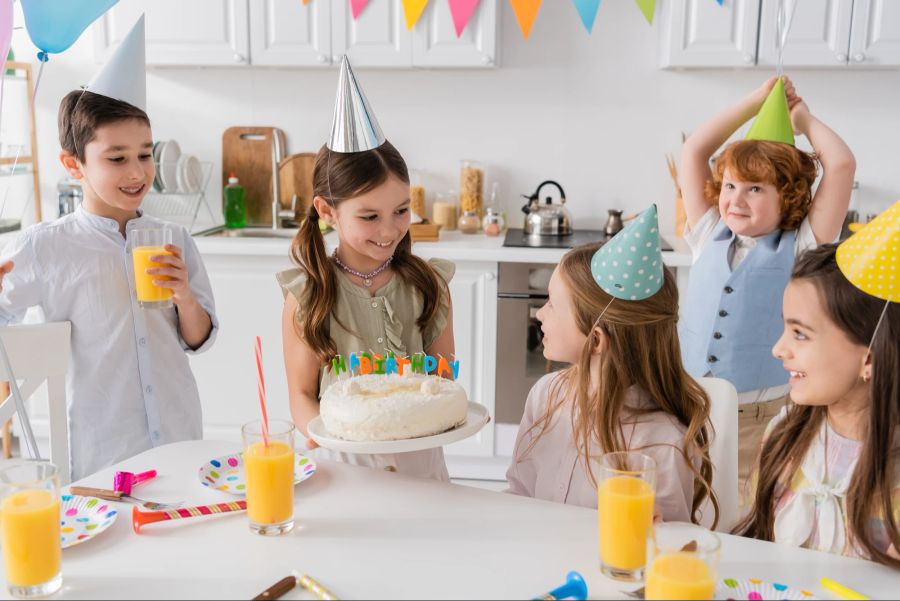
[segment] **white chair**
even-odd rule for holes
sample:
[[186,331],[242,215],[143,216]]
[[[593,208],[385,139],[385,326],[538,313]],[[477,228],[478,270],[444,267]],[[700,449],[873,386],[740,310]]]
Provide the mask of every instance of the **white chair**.
[[[70,361],[70,346],[71,326],[69,322],[19,325],[0,328],[0,336],[6,349],[14,376],[19,383],[22,399],[26,400],[36,392],[43,382],[47,382],[49,413],[50,459],[59,469],[61,484],[68,484],[70,477],[70,463],[68,439],[67,408],[65,385],[65,377]],[[0,423],[4,423],[17,412],[14,399],[11,395],[0,401]],[[12,378],[0,360],[0,380],[9,382]]]
[[[717,496],[720,511],[717,530],[728,533],[739,519],[740,504],[738,474],[738,396],[735,387],[727,380],[716,378],[703,377],[696,380],[703,387],[711,401],[710,420],[714,430],[710,451],[711,460],[713,465],[713,488]],[[700,523],[711,528],[713,516],[712,505],[708,500],[703,507],[703,518]]]

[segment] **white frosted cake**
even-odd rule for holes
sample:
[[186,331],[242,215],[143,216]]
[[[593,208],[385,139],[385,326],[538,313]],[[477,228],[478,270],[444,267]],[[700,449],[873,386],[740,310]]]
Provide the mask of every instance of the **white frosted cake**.
[[456,427],[466,420],[468,402],[466,392],[457,382],[431,375],[368,374],[333,383],[320,399],[320,415],[329,433],[341,439],[357,442],[399,440],[433,435]]

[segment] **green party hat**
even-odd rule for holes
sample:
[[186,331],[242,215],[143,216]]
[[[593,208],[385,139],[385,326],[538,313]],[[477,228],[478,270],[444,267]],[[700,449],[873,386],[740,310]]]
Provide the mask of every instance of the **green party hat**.
[[597,250],[592,259],[591,270],[596,283],[606,292],[616,298],[624,300],[644,300],[654,295],[663,285],[664,277],[657,210],[656,205],[651,205],[648,209],[632,220],[616,235]]
[[795,142],[788,104],[783,80],[779,78],[760,109],[745,139],[752,140],[761,140],[785,143],[793,146]]

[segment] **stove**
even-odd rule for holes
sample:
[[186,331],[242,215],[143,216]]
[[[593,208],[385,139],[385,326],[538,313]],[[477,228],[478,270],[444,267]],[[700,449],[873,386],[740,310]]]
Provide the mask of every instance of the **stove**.
[[[503,247],[556,248],[566,249],[585,244],[600,242],[606,242],[609,238],[603,230],[576,230],[570,235],[563,236],[549,235],[526,235],[523,229],[514,229],[510,228],[507,231]],[[673,251],[672,246],[661,236],[661,251]]]

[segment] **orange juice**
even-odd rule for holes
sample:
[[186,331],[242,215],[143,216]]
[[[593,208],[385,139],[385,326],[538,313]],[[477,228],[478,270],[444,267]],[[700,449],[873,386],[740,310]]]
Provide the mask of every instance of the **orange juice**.
[[715,589],[715,580],[709,565],[702,558],[690,553],[676,553],[657,557],[652,561],[647,574],[646,581],[645,598],[649,600],[677,599],[692,600],[712,599]]
[[0,510],[2,517],[0,524],[2,531],[2,545],[7,583],[14,586],[34,586],[48,582],[60,573],[61,556],[60,505],[58,497],[50,490],[36,489],[27,489],[10,495],[3,500]]
[[172,255],[163,246],[141,246],[133,249],[132,253],[134,266],[136,291],[138,300],[144,302],[152,302],[170,300],[173,294],[171,289],[154,285],[153,280],[170,280],[168,276],[153,275],[145,273],[148,268],[163,267],[167,265],[151,261],[150,257],[156,255]]
[[600,551],[601,562],[609,566],[623,570],[635,570],[645,566],[648,530],[652,527],[655,494],[653,488],[647,481],[627,476],[616,476],[601,482],[598,492],[598,508]]
[[258,524],[278,524],[293,518],[294,468],[294,451],[286,442],[270,440],[268,446],[261,442],[255,442],[247,448],[243,458],[247,484],[246,489],[248,515],[251,522]]

